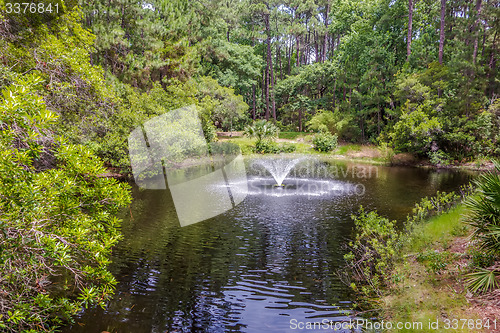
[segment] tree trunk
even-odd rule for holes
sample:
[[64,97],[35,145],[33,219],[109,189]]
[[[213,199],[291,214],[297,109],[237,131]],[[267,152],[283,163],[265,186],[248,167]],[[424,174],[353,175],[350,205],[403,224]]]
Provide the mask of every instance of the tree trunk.
[[336,76],[334,80],[333,93],[333,109],[335,109],[336,103],[336,90],[337,78]]
[[444,32],[445,26],[445,22],[446,4],[446,0],[441,0],[441,12],[440,27],[440,31],[439,52],[439,62],[442,66],[443,62],[443,53],[445,34],[445,30]]
[[274,89],[274,76],[272,68],[271,69],[271,90],[272,108],[272,115],[275,122],[277,121],[276,111],[276,107]]
[[283,80],[283,70],[282,66],[281,51],[281,47],[278,46],[277,51],[277,56],[279,64],[280,76],[280,80]]
[[267,84],[268,70],[267,65],[263,74],[262,93],[262,97],[263,103],[267,104],[266,105],[265,114],[265,118],[268,119],[269,117],[269,101],[267,97],[266,99],[267,86],[266,88]]
[[265,73],[265,93],[264,91],[266,108],[265,113],[265,119],[268,120],[269,120],[270,113],[269,96],[269,66],[267,63]]
[[409,5],[408,24],[407,46],[407,61],[409,61],[409,59],[411,52],[412,29],[413,6],[414,4],[413,0],[409,0],[408,5]]
[[328,0],[327,3],[325,15],[325,27],[326,29],[323,42],[322,58],[322,62],[325,62],[326,60],[327,38],[328,40],[328,19],[330,7],[330,0]]
[[346,99],[346,79],[344,75],[344,79],[343,92],[343,100],[345,103]]
[[266,81],[266,120],[269,120],[269,85],[271,85],[271,91],[272,107],[273,117],[276,121],[276,104],[274,98],[274,80],[273,65],[273,61],[271,53],[271,29],[269,25],[269,18],[270,14],[266,13],[264,16],[264,21],[266,25],[267,43],[267,48]]
[[489,70],[487,76],[489,80],[490,84],[489,85],[491,93],[490,95],[491,101],[491,103],[493,103],[496,90],[497,83],[495,83],[496,73],[496,65],[497,59],[496,54],[497,50],[496,43],[497,36],[497,32],[495,32],[492,45],[492,49],[490,57],[489,66]]
[[[320,55],[318,47],[318,45],[317,40],[315,35],[315,40],[314,44],[315,48],[315,61],[316,63],[321,62]],[[315,34],[316,36],[316,33]]]
[[296,50],[297,54],[296,65],[298,67],[300,67],[300,36],[297,36],[296,39],[296,44],[297,52]]
[[302,132],[302,108],[299,108],[299,112],[298,110],[299,116],[299,132]]
[[474,44],[473,59],[473,63],[475,66],[476,62],[478,48],[479,30],[480,17],[482,0],[477,0],[476,3],[476,12],[477,17],[475,22],[474,25],[474,30],[476,30],[475,35]]
[[252,116],[253,120],[256,120],[256,86],[254,83],[252,86]]
[[288,65],[287,72],[289,76],[291,73],[291,57],[293,53],[293,45],[291,44],[288,49],[289,50],[288,53],[289,51],[288,58]]

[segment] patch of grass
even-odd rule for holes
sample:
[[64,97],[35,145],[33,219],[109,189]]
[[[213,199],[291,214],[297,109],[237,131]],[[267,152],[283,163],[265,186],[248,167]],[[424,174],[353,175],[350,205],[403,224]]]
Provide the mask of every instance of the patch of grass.
[[[239,138],[221,139],[225,141],[234,143],[239,145],[242,151],[242,155],[250,155],[254,153],[253,149],[255,145],[255,139],[246,137],[237,137]],[[312,149],[311,144],[304,142],[293,143],[296,147],[295,153],[302,154],[314,154],[318,153]]]
[[345,155],[347,152],[352,151],[360,151],[362,147],[362,145],[358,144],[347,144],[339,146],[335,152],[335,154],[341,155]]
[[[469,332],[468,327],[444,330],[445,320],[462,319],[478,319],[477,315],[470,313],[461,277],[463,273],[460,269],[459,260],[463,257],[461,253],[455,253],[444,251],[457,236],[465,236],[468,232],[460,218],[465,211],[464,205],[459,205],[446,213],[432,218],[426,223],[416,226],[412,234],[412,242],[406,246],[404,252],[407,253],[404,261],[397,264],[393,273],[394,279],[389,295],[382,298],[381,302],[385,312],[385,320],[393,322],[422,322],[423,330],[413,329],[393,330],[388,332],[422,332],[426,331],[441,332]],[[439,328],[435,330],[429,330],[429,322],[434,322],[439,319]]]
[[305,135],[307,133],[299,132],[280,132],[279,134],[279,138],[282,139],[286,139],[293,140],[297,139],[297,138]]
[[319,152],[317,152],[312,148],[311,144],[306,143],[302,142],[298,142],[300,143],[295,143],[297,150],[296,148],[296,153],[307,154],[316,154]]
[[244,137],[240,137],[236,138],[224,139],[224,141],[225,141],[237,144],[240,148],[242,152],[243,155],[248,155],[253,154],[253,147],[254,149],[256,139],[252,138]]
[[417,226],[413,232],[413,240],[408,250],[411,252],[419,252],[423,250],[427,250],[430,245],[442,245],[440,246],[445,247],[451,242],[455,236],[462,236],[466,234],[467,230],[464,223],[461,220],[461,216],[465,211],[464,206],[460,205],[443,214],[433,217],[426,223]]

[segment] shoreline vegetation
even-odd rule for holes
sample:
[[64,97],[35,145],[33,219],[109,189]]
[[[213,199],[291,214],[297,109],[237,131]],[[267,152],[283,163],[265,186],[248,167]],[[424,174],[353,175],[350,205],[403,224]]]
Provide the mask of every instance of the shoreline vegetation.
[[[369,144],[340,143],[332,152],[319,152],[313,149],[312,138],[313,134],[309,133],[291,132],[280,133],[275,143],[286,143],[295,147],[294,151],[290,152],[272,153],[257,153],[253,151],[256,140],[251,138],[245,137],[242,132],[217,132],[218,142],[226,142],[233,143],[239,146],[244,156],[285,156],[288,154],[300,154],[313,155],[336,160],[355,163],[388,166],[399,166],[442,169],[450,169],[470,171],[488,171],[494,169],[494,165],[489,159],[483,158],[478,158],[473,161],[460,162],[456,161],[452,164],[432,164],[428,159],[420,159],[408,153],[404,153],[394,154],[391,148]],[[123,180],[132,179],[132,175],[128,170],[123,171],[118,168],[108,167],[106,172],[99,175],[97,177],[112,178]],[[197,163],[192,160],[188,160],[188,164],[193,165]],[[175,167],[182,167],[187,166],[181,162]]]
[[491,325],[490,329],[478,329],[474,331],[493,332],[494,320],[499,330],[500,303],[498,299],[498,290],[479,295],[472,293],[466,289],[466,272],[473,267],[478,254],[470,238],[471,230],[463,223],[463,216],[466,212],[465,205],[459,204],[443,214],[432,217],[416,228],[413,232],[414,243],[403,250],[404,260],[394,266],[393,280],[380,299],[379,305],[383,309],[383,317],[386,321],[397,322],[420,322],[425,323],[439,321],[442,330],[447,321],[457,319],[459,324],[457,329],[446,329],[450,332],[471,332],[467,321],[463,329],[461,319],[474,320],[474,326],[480,320],[483,326],[489,321]]
[[[433,164],[427,159],[420,158],[408,153],[400,153],[396,154],[390,147],[370,144],[339,143],[336,149],[330,152],[318,152],[313,149],[312,138],[314,134],[305,132],[281,132],[275,141],[278,143],[288,143],[296,146],[295,153],[319,155],[325,157],[346,161],[378,165],[395,166],[404,166],[430,168],[445,169],[452,169],[478,171],[486,171],[495,169],[493,164],[488,158],[477,158],[473,160],[460,161],[453,161],[449,163],[439,164]],[[243,155],[260,155],[251,150],[255,145],[255,140],[244,136],[242,132],[218,132],[217,134],[219,141],[225,141],[234,143],[239,145],[242,151]]]
[[[380,320],[393,323],[422,323],[425,329],[430,323],[439,322],[436,327],[437,331],[458,332],[482,331],[486,332],[499,331],[500,305],[498,282],[500,262],[497,250],[497,223],[499,215],[498,198],[500,191],[500,163],[493,162],[496,170],[482,175],[470,185],[461,189],[459,194],[438,192],[435,197],[427,198],[416,204],[412,212],[402,224],[382,217],[375,211],[365,212],[362,206],[357,213],[352,215],[355,224],[354,237],[348,247],[350,251],[344,257],[348,271],[343,278],[359,296],[359,308],[378,313]],[[390,332],[418,332],[423,330],[416,328],[401,330],[386,330]]]

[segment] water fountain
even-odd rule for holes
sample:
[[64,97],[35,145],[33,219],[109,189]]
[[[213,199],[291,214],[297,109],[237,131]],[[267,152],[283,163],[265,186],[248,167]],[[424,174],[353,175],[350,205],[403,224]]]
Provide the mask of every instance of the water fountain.
[[276,182],[275,187],[282,188],[284,179],[285,179],[293,168],[300,162],[306,158],[302,157],[300,158],[288,159],[282,158],[284,159],[259,159],[253,163],[260,165],[266,169],[272,176]]
[[[251,161],[248,176],[233,183],[231,190],[232,194],[242,197],[249,195],[280,197],[305,196],[312,197],[316,197],[325,199],[334,196],[339,196],[352,195],[356,189],[354,185],[342,180],[336,179],[335,173],[330,173],[323,163],[315,158],[308,156],[299,156],[289,157],[275,157],[259,158]],[[227,184],[221,184],[217,183],[213,185],[215,188],[227,187]]]

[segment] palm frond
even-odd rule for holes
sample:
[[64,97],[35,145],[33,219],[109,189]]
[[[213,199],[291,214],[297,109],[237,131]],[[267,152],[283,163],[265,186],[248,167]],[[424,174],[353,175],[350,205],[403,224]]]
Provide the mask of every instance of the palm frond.
[[498,283],[496,279],[498,272],[494,270],[490,270],[481,268],[477,271],[472,273],[467,274],[467,278],[466,281],[468,289],[475,293],[478,292],[484,292],[498,288]]

